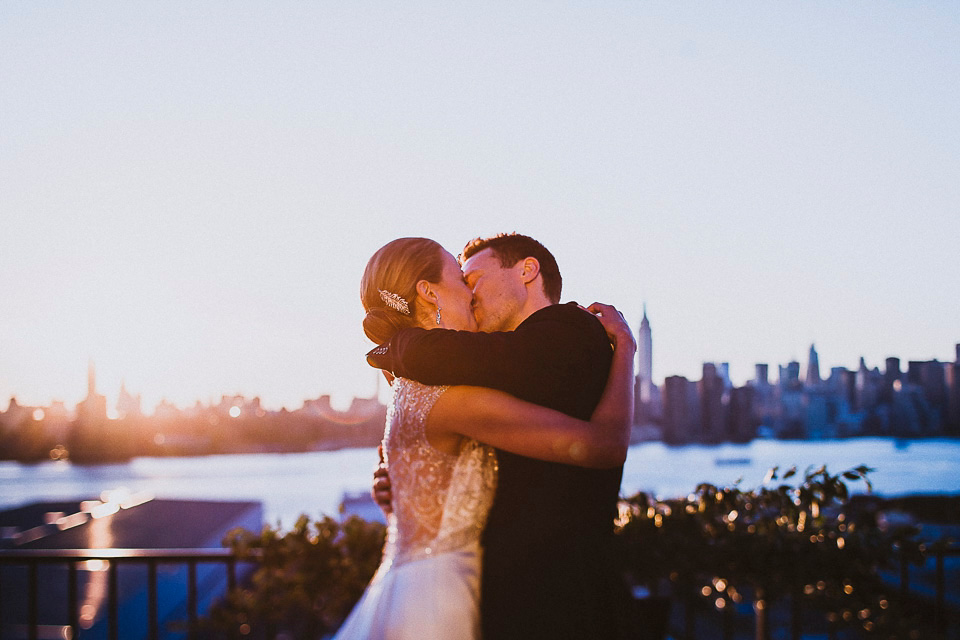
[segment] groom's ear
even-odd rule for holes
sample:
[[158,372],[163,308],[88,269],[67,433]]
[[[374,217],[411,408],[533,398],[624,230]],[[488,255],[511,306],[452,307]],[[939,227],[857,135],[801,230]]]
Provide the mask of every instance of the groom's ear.
[[527,257],[522,261],[521,274],[521,278],[525,285],[534,281],[540,273],[540,265],[538,259],[531,257]]

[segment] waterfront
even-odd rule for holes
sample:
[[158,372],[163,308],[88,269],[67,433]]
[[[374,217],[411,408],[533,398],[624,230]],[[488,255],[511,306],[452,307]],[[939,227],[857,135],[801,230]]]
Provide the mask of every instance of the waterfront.
[[[267,522],[290,526],[302,512],[315,517],[322,513],[335,515],[344,492],[367,492],[377,457],[375,449],[348,449],[337,451],[278,454],[252,454],[166,458],[137,458],[122,464],[84,466],[60,461],[26,465],[10,461],[0,462],[0,509],[36,501],[95,497],[104,491],[124,488],[133,492],[147,492],[161,498],[178,498],[262,501]],[[626,461],[621,493],[628,496],[641,489],[665,497],[684,495],[702,481],[728,485],[742,478],[742,487],[760,485],[769,467],[796,465],[801,473],[806,467],[825,464],[832,473],[864,463],[877,470],[870,475],[876,493],[888,496],[923,493],[960,493],[960,441],[947,439],[903,441],[878,437],[831,441],[793,441],[759,440],[743,445],[669,447],[660,443],[645,443],[632,446]],[[866,491],[862,483],[850,482],[855,493]]]

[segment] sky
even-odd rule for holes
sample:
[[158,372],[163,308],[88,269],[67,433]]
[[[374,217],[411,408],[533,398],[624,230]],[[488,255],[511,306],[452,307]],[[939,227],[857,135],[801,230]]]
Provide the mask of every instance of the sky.
[[377,392],[377,374],[365,364],[358,282],[369,255],[396,236],[431,236],[456,254],[473,237],[513,230],[536,237],[555,253],[564,276],[563,300],[614,303],[637,329],[645,302],[653,333],[654,380],[677,373],[698,380],[703,362],[729,362],[734,383],[751,379],[755,363],[805,362],[815,342],[822,366],[882,366],[884,358],[953,360],[960,333],[960,5],[953,3],[400,2],[0,2],[0,411],[12,395],[22,404],[75,403],[85,395],[88,361],[96,365],[98,390],[113,404],[121,384],[141,395],[147,413],[163,398],[183,407],[233,394],[259,396],[266,409],[298,408],[305,399],[331,393],[336,407]]

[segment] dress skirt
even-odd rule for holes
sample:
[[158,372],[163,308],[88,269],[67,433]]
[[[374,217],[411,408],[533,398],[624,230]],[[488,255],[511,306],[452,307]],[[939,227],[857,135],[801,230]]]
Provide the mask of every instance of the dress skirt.
[[481,552],[477,542],[468,547],[423,557],[398,564],[384,563],[334,638],[338,640],[448,640],[455,639],[476,640],[480,638],[479,607]]

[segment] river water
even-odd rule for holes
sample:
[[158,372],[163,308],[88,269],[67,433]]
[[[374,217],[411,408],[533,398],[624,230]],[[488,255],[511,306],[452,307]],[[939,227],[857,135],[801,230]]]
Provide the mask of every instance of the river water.
[[[170,458],[136,458],[124,464],[85,466],[60,461],[26,465],[13,462],[0,462],[0,509],[42,500],[92,499],[107,490],[125,489],[170,499],[255,500],[263,503],[266,521],[289,527],[302,512],[316,518],[322,513],[336,516],[339,503],[346,492],[368,492],[377,455],[375,449],[349,449],[338,451],[278,454],[251,454]],[[960,493],[960,440],[902,441],[880,438],[814,442],[758,440],[742,445],[668,447],[660,443],[645,443],[631,446],[625,466],[621,494],[630,495],[641,489],[663,497],[685,496],[700,482],[728,485],[740,479],[743,488],[759,486],[769,468],[797,466],[800,471],[825,464],[834,473],[863,463],[877,470],[870,475],[876,493],[888,496],[916,493]],[[866,492],[862,482],[848,483],[854,493]]]

